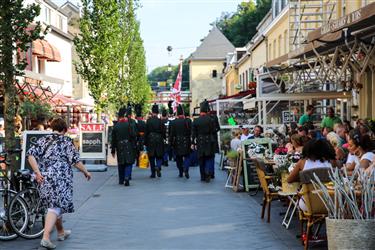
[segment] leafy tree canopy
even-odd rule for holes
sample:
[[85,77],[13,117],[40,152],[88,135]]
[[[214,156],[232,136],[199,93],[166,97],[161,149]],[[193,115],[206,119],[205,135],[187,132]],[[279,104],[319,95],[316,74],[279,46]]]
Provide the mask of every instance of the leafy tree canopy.
[[232,13],[223,13],[221,17],[217,20],[215,24],[232,43],[236,47],[241,47],[246,45],[256,33],[256,27],[265,16],[271,7],[272,0],[250,0],[250,1],[239,4],[236,12]]
[[[158,81],[159,82],[171,82],[173,85],[175,81],[178,73],[178,65],[173,65],[171,66],[165,65],[167,66],[161,66],[156,68],[149,73],[147,77],[148,81],[151,86],[157,86]],[[183,60],[182,77],[182,84],[181,88],[184,90],[189,88],[189,63],[188,59]],[[170,67],[172,68],[169,72],[168,69]]]

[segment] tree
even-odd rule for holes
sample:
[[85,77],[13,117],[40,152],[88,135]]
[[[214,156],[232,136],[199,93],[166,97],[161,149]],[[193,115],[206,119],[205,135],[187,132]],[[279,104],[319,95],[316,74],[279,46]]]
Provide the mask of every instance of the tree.
[[[16,145],[14,120],[16,113],[16,106],[17,96],[15,84],[16,76],[22,76],[27,64],[26,60],[21,57],[22,53],[24,53],[30,48],[32,41],[41,38],[41,34],[42,28],[39,22],[33,23],[35,18],[40,14],[40,7],[36,4],[30,4],[25,6],[23,0],[2,0],[0,3],[0,79],[2,83],[2,93],[4,97],[4,110],[6,110],[4,115],[5,121],[5,145],[6,149],[14,149]],[[13,163],[14,163],[15,157],[10,156]],[[16,55],[16,60],[14,60],[14,55]],[[15,167],[15,163],[11,165]]]
[[[147,77],[150,85],[155,87],[157,84],[157,82],[164,82],[162,81],[174,83],[176,79],[178,72],[178,65],[174,65],[172,66],[161,66],[156,68],[149,73]],[[186,58],[183,62],[182,77],[182,84],[181,88],[184,90],[189,89],[189,62]],[[170,67],[172,68],[169,72],[168,69]]]
[[114,111],[128,102],[135,103],[147,101],[149,97],[150,91],[146,78],[146,71],[145,56],[143,44],[139,31],[139,24],[136,19],[135,11],[137,7],[138,2],[133,0],[83,0],[83,16],[80,22],[81,35],[75,39],[75,43],[80,60],[76,65],[77,71],[88,83],[90,92],[95,101],[97,110],[100,111],[106,108]]
[[75,63],[77,71],[88,83],[89,91],[95,102],[98,113],[108,106],[108,101],[111,94],[118,79],[119,70],[118,53],[119,35],[121,31],[119,26],[120,18],[117,1],[113,0],[82,0],[82,5],[83,15],[80,21],[80,35],[74,38],[74,42],[80,61]]
[[256,28],[260,22],[271,8],[272,0],[256,0],[256,5],[254,0],[250,0],[249,2],[243,2],[239,4],[236,13],[225,13],[217,20],[215,24],[232,43],[236,47],[240,47],[245,46],[256,33],[257,32]]

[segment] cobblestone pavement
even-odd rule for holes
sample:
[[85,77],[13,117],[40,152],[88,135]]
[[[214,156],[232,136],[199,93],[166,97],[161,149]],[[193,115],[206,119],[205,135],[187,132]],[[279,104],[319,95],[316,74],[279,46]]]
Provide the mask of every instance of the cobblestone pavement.
[[[291,229],[287,230],[281,226],[282,217],[278,213],[287,209],[277,202],[273,209],[271,223],[268,224],[260,219],[260,195],[252,197],[245,193],[236,193],[224,188],[226,173],[216,169],[216,179],[209,183],[201,183],[199,177],[199,167],[191,168],[191,176],[189,180],[177,177],[177,170],[174,163],[170,162],[169,167],[163,168],[161,179],[149,179],[149,170],[135,168],[130,188],[118,185],[117,174],[117,168],[110,167],[107,172],[93,173],[93,180],[87,183],[80,173],[75,173],[75,213],[64,216],[65,228],[72,229],[73,233],[70,238],[63,242],[56,242],[56,233],[52,235],[52,240],[57,243],[58,249],[194,249],[302,249],[300,242],[295,236],[298,228],[295,222],[291,225]],[[13,241],[0,242],[0,249],[39,249],[39,240],[25,240],[19,238]]]

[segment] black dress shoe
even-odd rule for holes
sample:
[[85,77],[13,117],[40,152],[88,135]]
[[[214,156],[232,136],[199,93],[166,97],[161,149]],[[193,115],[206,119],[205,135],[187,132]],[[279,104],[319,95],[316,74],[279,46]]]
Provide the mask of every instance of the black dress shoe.
[[129,186],[130,185],[129,180],[125,180],[124,185],[125,186]]
[[160,177],[161,177],[161,170],[159,170],[161,169],[157,170],[157,176]]
[[190,177],[189,172],[186,171],[185,174],[186,179],[189,179]]
[[155,174],[151,174],[150,177],[151,178],[155,178],[156,177]]
[[205,179],[206,183],[209,183],[211,179],[211,176],[209,174],[208,177],[207,175]]
[[181,178],[183,177],[183,174],[181,173],[179,173],[178,177]]

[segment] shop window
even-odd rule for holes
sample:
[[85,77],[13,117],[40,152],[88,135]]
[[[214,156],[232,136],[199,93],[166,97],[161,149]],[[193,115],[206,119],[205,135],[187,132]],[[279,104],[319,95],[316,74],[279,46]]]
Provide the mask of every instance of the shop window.
[[45,60],[42,60],[38,59],[38,73],[43,74],[45,73]]
[[213,70],[212,73],[212,78],[217,78],[217,70]]
[[246,72],[246,75],[245,80],[246,78],[245,83],[245,88],[246,88],[248,81],[248,70],[246,70],[245,74]]

